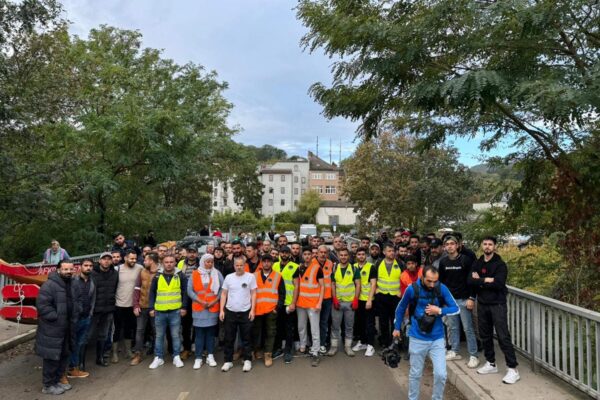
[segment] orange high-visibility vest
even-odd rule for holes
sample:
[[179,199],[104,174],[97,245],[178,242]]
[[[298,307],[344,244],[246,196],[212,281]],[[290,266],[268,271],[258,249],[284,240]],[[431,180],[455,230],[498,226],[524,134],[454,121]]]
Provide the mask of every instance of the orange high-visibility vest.
[[[212,275],[209,279],[209,282],[207,286],[204,286],[202,281],[200,272],[197,270],[193,270],[192,277],[193,289],[196,293],[199,299],[206,302],[211,302],[218,298],[210,289],[212,285]],[[192,301],[192,310],[196,312],[200,312],[205,310],[206,308],[202,305],[196,301]],[[214,313],[219,311],[219,302],[217,302],[207,310]]]
[[299,292],[296,306],[303,308],[315,308],[318,304],[320,293],[320,288],[317,276],[318,271],[320,267],[319,263],[311,262],[311,263],[299,280]]
[[[323,281],[325,289],[324,295],[323,299],[328,299],[332,298],[332,287],[331,289],[332,281],[333,264],[328,258],[322,268],[323,274]],[[313,263],[320,267],[322,267],[315,257],[311,263]]]
[[256,308],[255,313],[258,316],[270,313],[274,311],[278,302],[278,288],[281,280],[281,276],[277,271],[272,270],[263,283],[262,269],[258,269],[254,272],[257,284]]

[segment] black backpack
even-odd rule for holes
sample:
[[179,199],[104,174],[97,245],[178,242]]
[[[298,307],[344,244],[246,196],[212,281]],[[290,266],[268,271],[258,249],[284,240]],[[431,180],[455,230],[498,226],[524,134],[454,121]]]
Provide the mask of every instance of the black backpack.
[[409,306],[409,316],[413,316],[417,305],[420,298],[426,298],[431,299],[432,303],[436,297],[438,301],[438,307],[442,308],[445,303],[444,298],[441,292],[441,284],[437,283],[434,287],[433,291],[427,293],[431,294],[426,296],[421,297],[420,286],[417,281],[411,284],[413,291],[413,297]]

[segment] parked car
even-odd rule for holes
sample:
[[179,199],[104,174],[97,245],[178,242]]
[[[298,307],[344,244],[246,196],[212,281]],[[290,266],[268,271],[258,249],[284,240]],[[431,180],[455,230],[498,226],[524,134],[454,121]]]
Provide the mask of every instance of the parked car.
[[332,244],[333,242],[333,234],[329,231],[322,231],[320,237],[324,239],[324,243],[328,244]]
[[198,248],[199,255],[206,253],[206,244],[212,243],[217,248],[223,240],[221,237],[207,236],[191,235],[185,237],[181,240],[177,241],[177,245],[184,248],[192,245]]
[[297,237],[295,232],[291,231],[285,231],[284,234],[289,242],[295,242],[297,241]]

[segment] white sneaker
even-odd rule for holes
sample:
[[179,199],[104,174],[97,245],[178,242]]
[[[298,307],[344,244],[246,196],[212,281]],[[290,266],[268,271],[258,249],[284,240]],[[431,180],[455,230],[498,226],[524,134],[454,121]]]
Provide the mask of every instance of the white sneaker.
[[320,354],[323,355],[327,354],[327,350],[325,346],[320,346],[319,351]]
[[162,358],[156,357],[155,357],[153,361],[149,366],[150,369],[156,369],[164,364],[164,360]]
[[356,345],[353,347],[352,348],[353,351],[356,352],[368,349],[366,344],[362,344],[361,341],[358,341]]
[[513,384],[520,380],[520,375],[516,368],[508,368],[508,370],[502,381],[506,384]]
[[210,367],[215,367],[217,366],[217,362],[215,361],[214,356],[213,354],[208,354],[206,362]]
[[462,359],[462,356],[451,350],[450,350],[446,352],[446,360],[449,361],[458,360]]
[[367,357],[370,357],[374,355],[375,354],[375,350],[373,346],[371,345],[367,345],[366,348],[365,354],[363,354]]
[[467,364],[467,367],[471,369],[477,368],[477,367],[479,364],[479,360],[478,358],[474,356],[470,356],[469,361]]
[[181,356],[175,356],[173,359],[173,365],[178,368],[180,368],[184,367],[184,364],[180,357]]
[[492,365],[492,364],[486,361],[485,365],[477,370],[477,373],[480,374],[491,374],[498,373],[498,370],[496,365]]
[[245,360],[243,364],[243,372],[249,372],[252,368],[252,364],[250,360]]
[[222,367],[221,369],[223,372],[227,372],[234,367],[232,362],[225,362]]
[[203,363],[203,360],[199,358],[197,359],[195,359],[193,367],[194,370],[200,369]]

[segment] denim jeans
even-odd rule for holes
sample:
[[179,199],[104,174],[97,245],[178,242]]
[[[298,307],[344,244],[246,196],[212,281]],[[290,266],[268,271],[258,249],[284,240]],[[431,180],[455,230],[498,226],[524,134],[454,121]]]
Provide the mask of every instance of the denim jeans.
[[205,349],[209,355],[214,354],[215,340],[215,334],[217,325],[207,327],[194,327],[195,331],[195,359],[201,359]]
[[432,400],[442,400],[444,392],[445,383],[447,378],[445,353],[446,351],[444,338],[438,339],[434,341],[424,341],[411,337],[409,344],[410,364],[408,400],[419,400],[420,396],[420,385],[426,356],[429,355],[433,365],[433,383]]
[[331,315],[333,302],[331,298],[327,299],[323,299],[320,314],[319,320],[320,338],[320,346],[327,346],[328,341],[329,337],[328,338],[329,324],[329,319]]
[[342,318],[344,322],[344,330],[345,338],[352,340],[353,338],[354,316],[354,311],[352,308],[352,302],[340,302],[340,306],[339,310],[333,309],[332,312],[332,329],[331,336],[332,340],[340,341],[341,337],[341,330]]
[[466,308],[467,299],[456,299],[456,302],[461,312],[457,315],[447,315],[447,323],[449,331],[449,342],[451,346],[451,350],[458,353],[460,346],[460,328],[461,322],[466,336],[468,352],[470,356],[477,356],[478,350],[477,341],[474,328],[472,311]]
[[80,361],[81,352],[85,350],[85,345],[87,344],[88,338],[89,329],[91,324],[92,319],[89,315],[88,317],[78,320],[76,330],[75,348],[74,348],[70,358],[70,367],[79,367]]
[[180,310],[173,310],[164,312],[158,311],[155,312],[155,327],[156,331],[155,348],[155,356],[164,359],[164,343],[167,327],[169,327],[172,339],[173,349],[173,356],[180,356],[181,344],[180,331],[181,321]]

